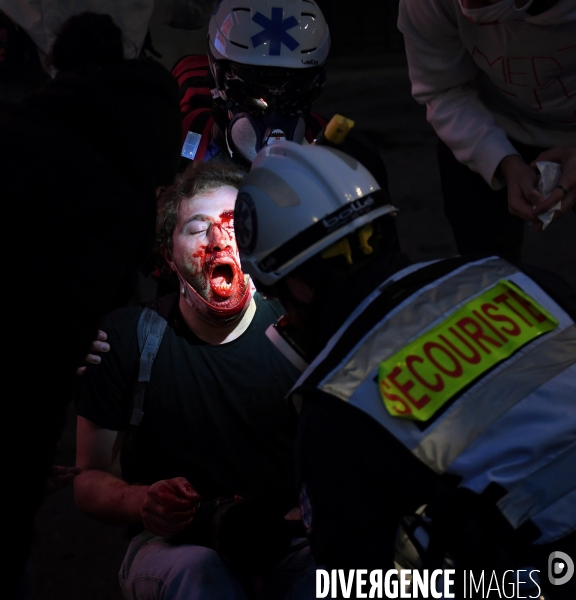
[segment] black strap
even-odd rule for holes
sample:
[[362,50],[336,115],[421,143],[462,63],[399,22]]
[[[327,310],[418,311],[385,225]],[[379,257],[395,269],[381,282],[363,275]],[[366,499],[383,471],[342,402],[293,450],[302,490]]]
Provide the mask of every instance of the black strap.
[[135,387],[135,391],[132,414],[130,421],[130,425],[139,425],[143,416],[143,407],[146,385],[150,380],[152,365],[160,346],[167,323],[166,319],[160,315],[155,310],[148,308],[144,308],[139,318],[137,326],[137,332],[140,355],[139,365],[138,382]]
[[[138,368],[138,376],[133,388],[132,399],[133,404],[130,421],[127,428],[120,459],[123,478],[127,481],[134,482],[141,482],[143,475],[136,459],[137,453],[137,443],[139,439],[139,428],[144,412],[145,391],[149,383],[153,362],[156,356],[172,310],[178,300],[178,293],[173,293],[154,300],[144,307],[139,317],[137,328],[138,345],[140,354]],[[139,528],[135,529],[129,528],[129,537],[140,532]]]

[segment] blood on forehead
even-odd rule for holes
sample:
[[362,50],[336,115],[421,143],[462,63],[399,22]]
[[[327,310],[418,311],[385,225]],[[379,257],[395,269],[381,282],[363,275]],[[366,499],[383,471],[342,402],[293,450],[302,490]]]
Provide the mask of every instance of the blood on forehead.
[[220,216],[220,219],[223,224],[230,224],[231,221],[233,221],[234,215],[234,211],[232,210],[227,210],[222,212],[219,216]]

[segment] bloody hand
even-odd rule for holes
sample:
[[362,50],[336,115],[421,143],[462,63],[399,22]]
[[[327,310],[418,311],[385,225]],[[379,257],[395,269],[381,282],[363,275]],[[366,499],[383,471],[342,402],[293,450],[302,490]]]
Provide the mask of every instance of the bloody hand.
[[178,477],[172,479],[158,481],[150,486],[143,504],[140,509],[142,520],[146,529],[152,533],[164,537],[176,534],[181,531],[191,523],[198,503],[201,497],[184,477]]

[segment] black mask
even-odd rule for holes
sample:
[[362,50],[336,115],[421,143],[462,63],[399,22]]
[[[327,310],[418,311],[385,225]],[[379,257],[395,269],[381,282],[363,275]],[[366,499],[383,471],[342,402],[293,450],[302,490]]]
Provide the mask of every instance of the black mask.
[[284,116],[274,111],[257,117],[246,112],[240,112],[234,115],[226,129],[226,142],[231,156],[235,158],[240,157],[246,162],[251,163],[261,148],[283,139],[300,143],[304,143],[306,126],[304,119],[301,115]]

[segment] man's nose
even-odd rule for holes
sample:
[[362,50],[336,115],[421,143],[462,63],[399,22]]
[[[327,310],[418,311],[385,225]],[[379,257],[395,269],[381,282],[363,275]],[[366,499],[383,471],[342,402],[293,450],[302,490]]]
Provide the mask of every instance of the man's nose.
[[212,251],[221,251],[226,249],[232,246],[232,235],[226,228],[216,225],[212,227],[211,238],[211,247]]

